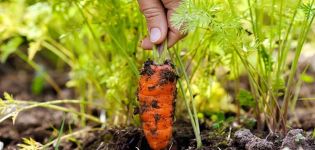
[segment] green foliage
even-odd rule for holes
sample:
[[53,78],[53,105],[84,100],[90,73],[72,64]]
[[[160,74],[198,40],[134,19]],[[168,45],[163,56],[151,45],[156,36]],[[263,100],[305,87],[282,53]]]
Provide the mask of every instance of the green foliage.
[[304,73],[302,74],[301,75],[301,80],[305,82],[306,83],[313,83],[314,81],[314,77]]
[[43,148],[43,145],[38,142],[37,142],[32,138],[23,138],[23,144],[18,144],[19,149],[24,150],[39,150]]
[[[36,66],[32,59],[33,59],[39,51],[44,49],[50,51],[71,67],[71,71],[70,75],[71,79],[67,84],[70,87],[75,87],[79,93],[80,99],[85,99],[90,102],[97,103],[106,110],[110,122],[114,123],[114,120],[120,120],[118,123],[130,122],[130,117],[127,115],[136,104],[136,98],[135,94],[137,87],[138,70],[143,62],[148,56],[144,53],[138,51],[138,43],[145,31],[143,18],[138,9],[137,3],[125,0],[118,1],[114,0],[99,1],[97,0],[80,2],[78,1],[65,1],[55,0],[48,2],[32,2],[19,0],[15,2],[4,2],[0,5],[4,8],[0,13],[1,22],[0,29],[0,37],[1,51],[6,51],[0,53],[2,62],[10,54],[17,50],[17,47],[22,44],[20,39],[26,38],[26,43],[28,47],[28,62]],[[40,67],[36,67],[38,75],[33,79],[32,90],[35,93],[40,93],[43,84],[42,71]],[[87,106],[82,101],[82,112],[89,111]],[[15,17],[11,16],[11,11],[15,12]],[[20,51],[19,56],[24,56]]]
[[31,88],[32,92],[33,93],[37,95],[41,93],[42,92],[45,81],[44,71],[41,67],[37,72],[36,70],[36,74],[32,82]]
[[[238,92],[240,105],[249,105],[255,109],[259,127],[263,121],[259,115],[264,114],[267,122],[272,130],[286,130],[286,122],[288,106],[293,99],[290,95],[294,87],[293,78],[296,73],[297,62],[304,44],[310,28],[313,22],[314,14],[314,1],[277,1],[273,0],[263,1],[240,0],[236,1],[221,1],[217,0],[209,1],[184,0],[182,4],[176,11],[172,18],[173,25],[184,32],[188,32],[192,33],[191,37],[186,38],[187,41],[201,41],[197,44],[188,43],[186,46],[193,51],[198,51],[200,47],[203,51],[202,58],[192,58],[196,61],[202,62],[205,67],[218,68],[219,65],[227,66],[231,73],[231,79],[237,79],[240,74],[244,70],[248,75],[251,88],[251,94],[241,90]],[[294,58],[291,69],[288,65],[289,63],[288,54],[293,52]],[[279,105],[278,98],[284,94],[285,102],[283,106]],[[286,73],[290,74],[289,79],[283,78]],[[220,58],[221,62],[213,63],[217,58]],[[204,80],[205,75],[198,78]],[[295,41],[299,45],[292,45]],[[208,60],[207,55],[212,56]],[[282,112],[277,115],[276,112]],[[286,92],[282,93],[283,89]],[[198,72],[199,74],[203,71]]]
[[3,64],[6,60],[7,60],[8,56],[15,52],[20,45],[23,41],[24,40],[20,37],[15,37],[11,39],[8,43],[1,45],[0,50],[1,54],[0,52],[0,59]]
[[13,124],[14,124],[17,116],[19,112],[20,111],[15,111],[20,108],[19,107],[19,106],[15,104],[15,100],[14,100],[13,96],[5,92],[3,95],[5,100],[2,100],[0,97],[0,122],[1,122],[6,119],[12,117]]
[[302,9],[308,20],[309,19],[314,15],[315,15],[315,8],[312,3],[314,2],[308,2],[306,3],[305,3],[301,5],[301,9]]
[[255,106],[255,102],[253,97],[250,92],[244,89],[241,89],[239,92],[238,99],[241,107],[242,106],[246,106],[253,107]]
[[65,118],[63,118],[62,122],[58,135],[56,145],[53,146],[55,147],[54,150],[58,150],[59,148],[60,143],[61,141],[60,140],[63,133],[64,127]]
[[64,103],[73,104],[82,104],[82,102],[78,100],[56,100],[45,102],[35,102],[30,100],[28,101],[15,100],[12,96],[7,93],[4,93],[4,98],[6,99],[0,99],[0,123],[8,118],[12,118],[14,124],[19,113],[23,111],[37,107],[42,107],[61,111],[66,112],[83,117],[84,117],[91,121],[101,124],[104,124],[99,119],[89,114],[85,113],[78,112],[77,110],[72,109],[60,106],[57,105],[60,104],[66,104]]

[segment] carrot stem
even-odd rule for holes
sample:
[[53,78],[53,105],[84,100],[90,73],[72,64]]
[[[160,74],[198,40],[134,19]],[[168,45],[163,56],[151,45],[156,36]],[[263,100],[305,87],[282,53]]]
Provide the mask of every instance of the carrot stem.
[[[199,124],[196,107],[193,100],[193,96],[188,76],[185,70],[185,68],[178,54],[178,52],[175,52],[175,57],[176,59],[179,63],[179,67],[183,74],[187,85],[190,97],[190,101],[186,99],[185,91],[183,87],[182,83],[179,79],[178,81],[180,86],[181,92],[185,101],[185,104],[187,108],[191,121],[196,139],[197,144],[197,148],[199,148],[202,146],[202,142],[201,140]],[[177,74],[179,74],[179,72],[177,69]],[[170,51],[168,49],[168,51],[170,55]],[[192,106],[192,111],[191,109]],[[191,106],[190,104],[191,102]]]
[[166,59],[167,51],[167,40],[165,40],[165,41],[160,44],[159,44],[154,47],[153,54],[154,59],[157,63],[162,64],[165,59]]

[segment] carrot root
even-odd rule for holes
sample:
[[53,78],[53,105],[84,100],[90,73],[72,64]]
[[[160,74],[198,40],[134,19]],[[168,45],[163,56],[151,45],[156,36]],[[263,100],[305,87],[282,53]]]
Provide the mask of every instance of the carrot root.
[[164,149],[168,146],[172,137],[173,119],[175,110],[176,96],[177,93],[176,84],[178,76],[176,75],[174,66],[168,59],[162,64],[156,64],[151,60],[147,60],[144,65],[141,71],[141,75],[139,83],[138,93],[137,95],[140,106],[139,110],[142,127],[145,136],[151,148],[155,150]]

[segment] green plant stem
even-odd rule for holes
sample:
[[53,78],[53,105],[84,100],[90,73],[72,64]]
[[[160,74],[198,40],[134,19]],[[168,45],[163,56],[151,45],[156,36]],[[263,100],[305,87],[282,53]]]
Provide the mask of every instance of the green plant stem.
[[[67,112],[72,113],[77,115],[86,117],[88,119],[97,123],[103,124],[102,123],[98,118],[97,118],[88,114],[83,113],[79,112],[76,111],[71,109],[62,107],[60,106],[56,106],[56,104],[70,103],[77,104],[81,104],[82,102],[78,100],[57,100],[45,102],[41,102],[27,101],[22,101],[14,100],[15,105],[16,104],[29,105],[21,108],[15,111],[18,112],[19,112],[30,109],[37,107],[43,107],[52,109]],[[4,101],[6,103],[10,103],[5,101]]]
[[[284,107],[282,107],[283,116],[287,118],[289,103],[291,95],[291,88],[293,84],[293,80],[296,73],[298,62],[303,46],[307,36],[307,34],[309,31],[313,22],[315,15],[313,15],[310,14],[313,12],[309,11],[308,14],[309,17],[311,15],[311,19],[310,20],[307,16],[304,23],[304,26],[301,28],[303,29],[302,36],[300,36],[294,57],[292,64],[288,81],[287,87],[285,91],[284,102]],[[311,4],[311,6],[313,6],[314,0],[313,0]],[[286,125],[284,128],[284,132],[286,132]],[[287,120],[285,118],[285,124]]]
[[[179,63],[180,68],[182,71],[186,82],[190,97],[190,101],[192,105],[193,115],[194,122],[191,122],[195,124],[196,129],[194,130],[196,133],[195,132],[197,144],[197,148],[200,148],[202,145],[200,133],[199,123],[197,113],[196,107],[193,99],[193,95],[190,85],[189,79],[187,74],[185,70],[185,68],[178,54],[178,52],[175,52],[175,56],[177,60]],[[188,109],[190,109],[189,107]]]
[[193,129],[196,139],[198,138],[196,137],[200,136],[196,133],[198,133],[194,118],[194,117],[190,108],[191,108],[189,101],[189,100],[186,99],[186,97],[184,87],[181,81],[179,79],[178,84],[179,82],[180,91],[184,99],[185,103],[185,105],[187,109],[189,115],[189,119],[190,118]]
[[[265,95],[261,96],[260,93],[263,94],[265,93],[258,82],[258,81],[255,80],[255,74],[259,76],[263,84],[267,84],[267,80],[266,82],[263,77],[260,77],[260,75],[254,67],[242,56],[240,52],[242,50],[237,49],[237,46],[233,45],[235,51],[237,55],[238,55],[244,66],[247,70],[248,71],[252,93],[254,94],[255,98],[255,100],[257,104],[256,108],[259,114],[260,114],[260,109],[258,105],[261,103],[257,100],[261,97],[266,97]],[[273,113],[272,108],[268,107],[266,99],[262,99],[262,102],[263,106],[267,106],[265,111],[271,113],[271,115],[275,115]],[[274,101],[276,108],[276,109],[280,110],[280,106],[275,98],[273,94],[270,95]],[[280,113],[280,121],[283,125],[284,123],[283,118],[284,118]],[[266,92],[272,93],[272,91],[268,88]],[[257,119],[258,121],[260,117],[257,113]],[[258,126],[261,126],[262,128],[262,124]],[[274,129],[270,129],[273,131],[274,131]]]
[[[277,65],[276,76],[276,82],[278,82],[280,81],[281,71],[282,73],[284,68],[283,68],[286,61],[286,57],[288,53],[289,49],[287,47],[290,42],[288,42],[289,40],[289,36],[293,27],[293,24],[295,20],[298,9],[301,3],[301,0],[298,1],[295,8],[294,12],[290,20],[290,23],[285,35],[284,39],[282,41],[281,38],[282,18],[284,1],[282,0],[281,0],[280,5],[280,19],[278,29],[279,33],[278,37],[279,39],[277,40],[281,41],[279,47],[277,61],[278,61]],[[281,126],[285,126],[286,122],[286,116],[283,116],[283,115],[280,111],[279,115],[282,115],[284,124]],[[277,87],[276,87],[274,92],[277,93],[279,92],[279,88]],[[275,98],[278,99],[278,94],[276,94]],[[281,127],[276,127],[279,128]],[[276,85],[278,85],[277,83]]]
[[308,97],[310,98],[299,98],[299,100],[302,100],[306,101],[307,100],[311,101],[315,100],[315,97],[311,98],[313,97]]
[[60,51],[66,56],[72,60],[76,59],[75,58],[73,51],[72,51],[69,49],[68,49],[63,45],[58,42],[54,39],[53,39],[50,37],[45,37],[45,40],[49,43],[55,47]]
[[[77,2],[74,2],[75,5],[78,9],[80,13],[83,18],[83,19],[89,30],[93,38],[96,43],[98,48],[100,49],[98,50],[102,50],[102,47],[101,43],[100,43],[98,38],[97,38],[95,33],[87,19],[82,9]],[[86,113],[86,104],[85,106],[84,101],[82,101],[80,105],[80,112],[82,113]],[[82,116],[81,123],[84,127],[86,124],[86,120],[84,116]]]
[[[274,34],[273,30],[270,30],[270,34],[269,32],[270,36],[269,49],[270,54],[271,53],[272,53],[274,49],[273,48],[273,42],[271,41],[274,41]],[[274,25],[274,16],[275,8],[274,10],[275,4],[275,0],[272,0],[272,5],[271,3],[272,10],[271,8],[270,23],[272,25]]]
[[59,148],[60,143],[60,139],[63,133],[64,128],[65,118],[63,118],[60,130],[59,131],[56,143],[57,144],[53,147],[55,147],[54,150],[58,150]]
[[[81,134],[86,133],[90,131],[96,131],[101,129],[94,129],[90,127],[86,127],[84,128],[79,130],[71,133],[70,134],[66,134],[66,135],[60,137],[59,140],[61,141],[66,139],[69,138],[73,137],[77,135],[83,135]],[[52,140],[51,142],[47,143],[43,146],[43,149],[49,149],[47,148],[57,142],[58,139],[54,139],[56,140]],[[101,130],[103,130],[102,128]]]
[[[292,98],[292,103],[290,109],[290,111],[294,112],[294,111],[296,104],[297,101],[299,96],[300,92],[303,82],[301,78],[302,77],[300,77],[297,82],[296,84],[296,88],[293,99]],[[303,72],[302,74],[304,74],[306,71],[308,67],[306,67]]]
[[59,49],[52,45],[48,42],[47,41],[43,41],[41,45],[46,48],[52,52],[56,55],[63,60],[63,62],[67,63],[70,67],[73,67],[74,65],[70,59],[71,58],[68,58],[63,52],[62,54],[63,50],[59,50]]
[[[278,64],[276,74],[276,81],[279,81],[280,77],[280,73],[284,70],[283,69],[282,67],[285,62],[286,47],[287,45],[289,36],[292,29],[293,25],[297,12],[299,5],[300,7],[301,1],[302,0],[299,0],[296,6],[293,16],[291,17],[289,26],[286,32],[286,34],[284,40],[281,40],[281,35],[279,35],[279,40],[282,41],[280,44],[278,52]],[[282,13],[282,11],[281,11],[280,19],[280,24],[279,26],[281,26]],[[279,28],[279,31],[281,31],[281,27],[280,27]],[[282,5],[283,4],[281,4],[281,9],[282,10]],[[282,3],[283,3],[282,1],[284,0],[281,0],[281,2]]]

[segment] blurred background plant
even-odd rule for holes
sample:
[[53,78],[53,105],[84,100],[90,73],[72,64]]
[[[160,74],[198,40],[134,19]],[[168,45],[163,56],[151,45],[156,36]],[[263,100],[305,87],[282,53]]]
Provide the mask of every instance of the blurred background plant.
[[[80,110],[84,112],[90,113],[92,107],[100,106],[106,113],[108,119],[108,123],[119,124],[130,124],[131,111],[136,99],[135,95],[139,68],[146,55],[137,51],[137,45],[143,32],[144,34],[143,20],[137,8],[137,4],[130,1],[54,1],[29,1],[20,0],[16,1],[6,1],[1,3],[1,25],[0,29],[1,33],[1,59],[3,63],[10,54],[16,54],[34,66],[37,71],[42,71],[39,65],[34,60],[35,55],[41,51],[51,51],[44,57],[53,57],[53,62],[58,66],[69,66],[71,69],[70,75],[71,80],[67,83],[68,87],[76,87],[78,98],[93,103],[91,106],[87,106],[83,102]],[[21,48],[23,44],[27,46],[27,55]],[[42,83],[34,79],[37,85]],[[82,125],[86,121],[82,118]]]
[[[296,77],[300,55],[305,42],[311,42],[312,38],[309,38],[309,32],[312,27],[314,16],[314,0],[304,1],[277,1],[273,0],[261,1],[233,1],[229,0],[225,1],[209,1],[185,0],[172,19],[174,25],[184,32],[201,32],[199,39],[193,41],[201,41],[201,44],[196,44],[188,43],[191,45],[202,45],[201,48],[203,53],[201,61],[204,61],[207,56],[215,55],[211,60],[201,64],[216,70],[220,64],[212,61],[219,59],[222,66],[228,70],[230,80],[236,80],[234,87],[234,91],[237,95],[236,100],[238,116],[240,116],[240,106],[250,106],[255,114],[258,127],[261,131],[266,121],[268,127],[271,132],[286,131],[289,106],[295,108],[296,101],[293,97],[299,94],[298,90],[301,85],[294,81]],[[244,90],[240,90],[240,77],[245,71],[248,76],[250,93]],[[198,47],[196,48],[190,50],[198,51]],[[201,81],[205,78],[197,78]],[[203,74],[198,71],[198,75]],[[200,66],[198,62],[196,66]],[[215,73],[219,75],[223,73]]]

